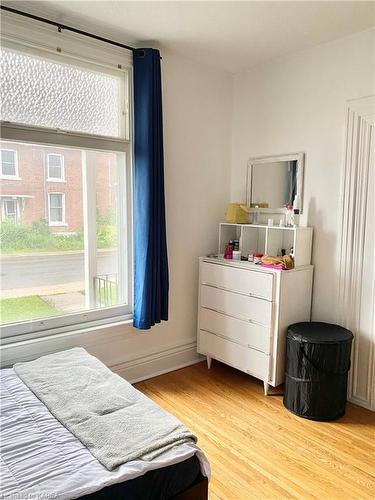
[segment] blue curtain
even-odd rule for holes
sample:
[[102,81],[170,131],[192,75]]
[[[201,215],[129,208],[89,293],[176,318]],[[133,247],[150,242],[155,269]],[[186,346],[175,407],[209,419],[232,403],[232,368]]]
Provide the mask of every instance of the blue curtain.
[[168,319],[168,298],[169,284],[165,213],[163,144],[162,107],[160,58],[159,51],[154,49],[140,49],[133,52],[134,64],[134,318],[133,323],[136,328],[143,329],[148,329],[156,323]]

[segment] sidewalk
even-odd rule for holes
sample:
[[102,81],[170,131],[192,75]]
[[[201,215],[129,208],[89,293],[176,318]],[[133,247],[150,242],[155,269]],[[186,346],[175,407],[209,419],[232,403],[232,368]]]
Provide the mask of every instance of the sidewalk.
[[85,309],[85,297],[84,293],[76,291],[70,291],[72,292],[63,293],[48,295],[41,295],[40,298],[47,303],[53,308],[61,313],[70,313],[82,311]]
[[4,299],[21,297],[32,296],[36,295],[39,296],[47,296],[51,295],[82,291],[85,287],[85,283],[81,281],[82,282],[73,282],[65,284],[57,285],[48,285],[36,287],[23,288],[8,290],[1,290],[0,295],[0,299]]

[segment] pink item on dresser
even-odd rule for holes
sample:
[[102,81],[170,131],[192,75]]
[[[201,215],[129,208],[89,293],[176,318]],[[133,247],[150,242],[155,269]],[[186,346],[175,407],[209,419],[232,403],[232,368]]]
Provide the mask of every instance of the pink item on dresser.
[[225,249],[224,256],[225,259],[232,259],[233,257],[233,247],[231,245],[227,245]]
[[285,270],[285,267],[281,264],[267,264],[262,262],[261,265],[263,267],[272,268],[274,269]]

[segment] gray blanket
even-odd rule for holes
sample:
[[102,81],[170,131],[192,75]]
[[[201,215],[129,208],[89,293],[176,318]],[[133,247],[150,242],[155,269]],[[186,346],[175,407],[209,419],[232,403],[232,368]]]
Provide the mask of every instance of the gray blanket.
[[196,437],[176,418],[158,406],[119,376],[113,373],[97,359],[89,354],[81,347],[45,356],[33,361],[15,364],[14,369],[21,379],[59,421],[82,442],[97,459],[109,470],[129,461],[137,459],[151,460],[161,453],[190,439],[196,441]]

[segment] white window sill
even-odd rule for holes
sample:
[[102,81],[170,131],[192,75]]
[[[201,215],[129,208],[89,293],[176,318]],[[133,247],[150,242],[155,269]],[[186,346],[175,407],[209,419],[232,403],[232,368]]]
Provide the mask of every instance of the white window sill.
[[51,339],[56,339],[69,336],[76,336],[89,333],[97,333],[105,329],[127,326],[132,326],[133,322],[133,314],[128,314],[118,318],[109,318],[86,323],[73,325],[31,333],[18,334],[2,338],[0,350],[12,347],[12,346],[26,344],[37,341],[43,341]]
[[63,223],[53,222],[54,223],[49,223],[49,227],[68,227],[68,224],[67,223]]
[[0,179],[9,180],[15,180],[19,181],[23,179],[22,178],[18,176],[6,175],[0,175]]
[[46,181],[49,182],[64,183],[68,182],[64,179],[54,178],[47,178]]

